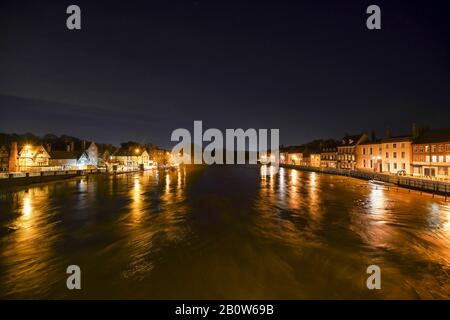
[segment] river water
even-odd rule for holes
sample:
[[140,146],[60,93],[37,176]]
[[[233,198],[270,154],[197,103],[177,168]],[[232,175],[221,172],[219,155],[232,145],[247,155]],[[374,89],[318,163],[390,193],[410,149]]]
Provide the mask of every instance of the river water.
[[[401,189],[380,187],[359,179],[286,169],[276,173],[269,168],[252,166],[210,166],[109,176],[99,175],[33,186],[28,188],[0,190],[0,298],[52,298],[227,299],[450,299],[450,204],[442,198]],[[66,267],[77,264],[81,269],[81,290],[68,290],[66,286]],[[367,268],[375,264],[381,269],[381,290],[367,290]]]

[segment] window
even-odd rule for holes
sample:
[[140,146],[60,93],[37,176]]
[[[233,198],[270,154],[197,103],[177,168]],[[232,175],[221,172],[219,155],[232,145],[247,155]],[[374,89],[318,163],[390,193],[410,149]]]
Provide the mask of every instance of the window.
[[405,152],[402,152],[401,155],[402,159],[406,158],[405,157]]
[[444,162],[444,156],[443,155],[439,155],[438,160],[439,158],[439,162]]
[[402,163],[402,169],[405,170],[406,170],[406,164],[404,163]]
[[373,149],[371,147],[370,149],[370,155],[374,154],[373,153]]
[[401,148],[405,148],[405,143],[402,143],[401,146]]
[[397,163],[392,164],[394,165],[394,169],[396,170],[397,168]]
[[374,161],[370,160],[370,168],[373,168],[373,162]]
[[425,152],[428,153],[430,149],[428,144],[427,146],[426,144],[425,148]]
[[437,162],[437,157],[438,156],[434,155],[432,157],[432,162]]
[[394,142],[393,147],[394,148],[396,148],[396,144]]
[[439,145],[437,146],[438,152],[443,152],[443,145]]
[[366,153],[366,149],[364,147],[363,149],[363,155],[367,154]]
[[430,156],[428,155],[426,155],[425,161],[428,162],[430,162]]
[[450,152],[450,144],[446,144],[446,151],[449,152]]
[[397,158],[397,152],[393,152],[393,158]]
[[423,145],[419,146],[419,151],[422,152],[424,151]]
[[436,145],[432,145],[431,148],[431,152],[434,153],[436,152]]
[[413,148],[414,153],[417,153],[418,151],[418,146],[415,145]]
[[389,145],[387,144],[385,145],[386,149],[389,149]]
[[450,164],[450,155],[447,155],[446,158],[446,162],[449,162]]
[[389,158],[389,154],[390,153],[386,152],[386,158]]
[[365,169],[366,165],[366,160],[363,160],[363,166]]

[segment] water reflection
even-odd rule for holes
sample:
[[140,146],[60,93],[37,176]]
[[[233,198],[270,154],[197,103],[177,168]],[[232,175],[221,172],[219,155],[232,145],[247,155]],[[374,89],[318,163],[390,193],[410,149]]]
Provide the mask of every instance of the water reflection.
[[[228,298],[258,299],[295,298],[448,298],[450,265],[450,205],[442,200],[406,192],[376,188],[361,180],[282,168],[278,171],[265,167],[216,167],[188,168],[111,176],[95,176],[34,187],[25,190],[0,192],[1,245],[0,258],[0,296],[18,298]],[[82,266],[85,287],[78,294],[65,290],[65,269],[70,263]],[[365,288],[366,267],[371,264],[381,265],[383,272],[383,292],[371,292]]]

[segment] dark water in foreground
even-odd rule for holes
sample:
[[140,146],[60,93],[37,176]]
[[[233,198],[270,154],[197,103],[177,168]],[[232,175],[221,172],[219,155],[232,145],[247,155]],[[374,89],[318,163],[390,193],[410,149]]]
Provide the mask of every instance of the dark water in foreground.
[[[99,176],[41,185],[18,191],[0,190],[0,298],[168,298],[300,299],[309,298],[439,298],[448,299],[450,295],[450,204],[442,199],[401,190],[381,190],[365,181],[344,177],[281,169],[280,174],[266,175],[267,168],[243,167],[182,168],[172,172],[152,172],[115,176]],[[80,265],[82,272],[82,291],[66,290],[66,267],[72,264]],[[366,267],[373,264],[380,265],[382,289],[369,291],[366,286]]]

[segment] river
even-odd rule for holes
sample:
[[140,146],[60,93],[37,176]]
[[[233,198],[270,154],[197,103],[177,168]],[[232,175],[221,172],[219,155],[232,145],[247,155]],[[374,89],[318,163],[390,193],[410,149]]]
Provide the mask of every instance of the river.
[[[113,176],[96,175],[16,189],[0,189],[0,298],[91,299],[317,299],[450,299],[450,204],[442,198],[401,189],[388,189],[357,179],[281,168],[277,174],[269,168],[252,166],[212,166],[208,167],[182,167],[172,171],[153,171]],[[81,269],[81,290],[68,290],[66,286],[66,267],[77,264]],[[367,269],[371,265],[378,265],[381,271],[381,290],[367,290]]]

